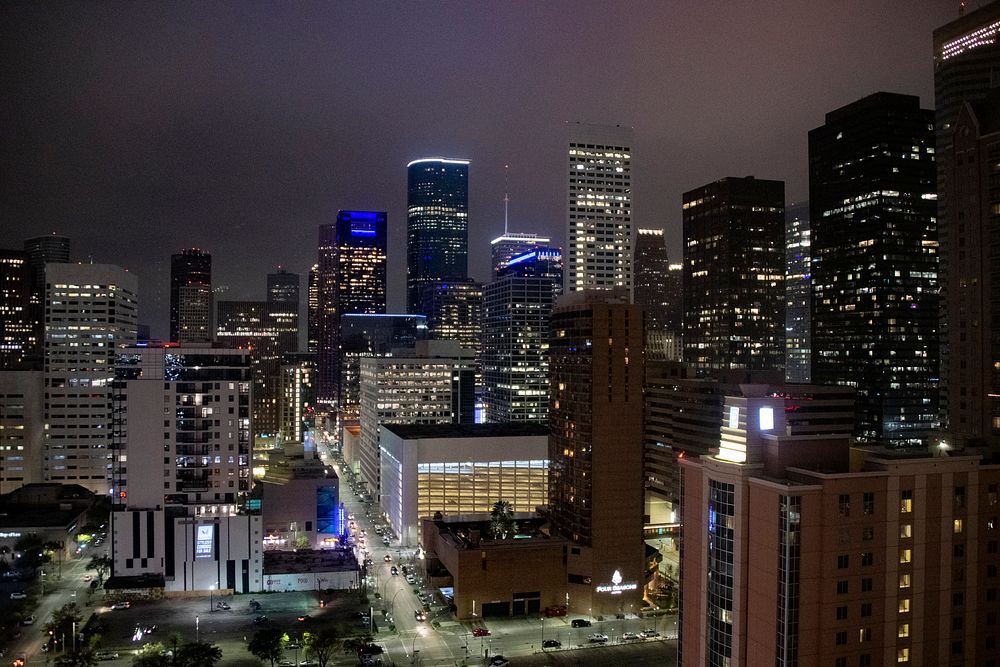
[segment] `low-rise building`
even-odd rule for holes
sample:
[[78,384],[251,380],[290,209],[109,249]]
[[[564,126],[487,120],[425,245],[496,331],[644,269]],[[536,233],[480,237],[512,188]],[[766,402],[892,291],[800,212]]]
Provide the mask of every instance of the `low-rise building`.
[[265,551],[332,548],[340,544],[346,525],[344,508],[339,499],[339,480],[334,470],[317,459],[297,459],[281,458],[272,462],[253,495],[259,497],[264,530],[263,543]]

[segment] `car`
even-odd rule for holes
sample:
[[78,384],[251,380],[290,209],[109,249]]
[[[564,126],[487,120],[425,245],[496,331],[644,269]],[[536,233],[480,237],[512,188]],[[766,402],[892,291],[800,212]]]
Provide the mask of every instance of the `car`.
[[359,653],[365,655],[377,655],[381,654],[385,651],[382,646],[378,644],[368,644],[361,646],[358,650]]
[[409,574],[408,567],[405,565],[404,564],[401,568],[403,574],[405,575]]
[[411,585],[415,583],[415,579],[413,575],[409,573],[406,577],[406,579],[407,583],[411,584]]
[[93,579],[93,575],[88,574],[83,577],[83,581],[88,582],[92,580]]
[[99,651],[95,656],[97,660],[102,661],[118,660],[119,654],[117,652],[109,651]]
[[551,639],[543,640],[542,645],[543,648],[560,648],[562,643],[557,640]]
[[594,633],[589,636],[589,642],[594,643],[605,643],[609,641],[608,636],[602,633]]
[[311,616],[309,615],[299,615],[296,620],[301,623],[309,622],[311,620]]
[[31,615],[30,616],[24,617],[21,622],[22,625],[25,626],[33,625],[35,621],[35,616]]
[[295,663],[288,659],[283,659],[275,664],[279,667],[295,667]]
[[488,664],[491,667],[507,667],[510,661],[501,655],[494,655],[490,660]]
[[637,640],[641,638],[639,634],[632,632],[626,632],[622,634],[622,639],[626,641]]
[[553,605],[555,606],[550,606],[545,609],[545,617],[563,617],[567,615],[567,607],[564,605]]
[[382,541],[383,545],[386,546],[390,546],[391,542],[391,541],[388,537],[384,537]]
[[426,621],[426,614],[421,610],[416,610],[414,611],[415,619],[418,621]]
[[660,633],[653,629],[646,629],[640,633],[643,638],[652,638],[659,637]]
[[314,659],[303,659],[298,663],[299,667],[319,667],[319,662]]
[[395,576],[399,574],[398,568],[396,566],[392,566],[390,571],[391,575]]
[[227,603],[223,601],[221,601],[216,604],[216,609],[221,610],[231,610],[231,606]]
[[486,628],[482,627],[477,627],[472,630],[472,635],[476,637],[485,637],[491,635],[490,631]]
[[28,595],[22,591],[15,591],[10,593],[10,599],[15,600],[26,599]]
[[572,619],[571,624],[572,628],[588,627],[593,626],[590,620],[579,618],[575,618],[577,619]]
[[144,634],[150,634],[154,633],[157,629],[158,626],[156,624],[153,624],[142,627],[142,629]]
[[121,602],[117,602],[111,605],[111,610],[123,610],[131,608],[131,603],[128,601],[123,601]]
[[253,623],[259,625],[268,623],[271,620],[265,615],[261,615],[253,618]]
[[383,557],[384,562],[389,563],[393,560],[392,559],[391,555],[387,554]]

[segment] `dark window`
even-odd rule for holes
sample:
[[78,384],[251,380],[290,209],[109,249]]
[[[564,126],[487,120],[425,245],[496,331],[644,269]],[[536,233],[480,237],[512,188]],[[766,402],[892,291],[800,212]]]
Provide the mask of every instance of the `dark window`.
[[873,552],[863,552],[861,555],[861,566],[873,566]]
[[845,606],[838,606],[836,609],[836,620],[846,620],[848,617],[848,608],[845,604]]
[[872,616],[873,606],[871,602],[867,602],[863,603],[862,602],[860,615],[863,617],[868,617]]
[[837,590],[837,594],[846,594],[848,591],[848,582],[849,581],[845,580],[838,581],[836,586]]
[[837,565],[838,569],[844,569],[849,567],[849,555],[838,555],[837,560]]
[[836,645],[840,646],[841,645],[847,645],[847,631],[838,631],[836,634]]
[[839,512],[840,516],[845,517],[850,516],[850,494],[840,494],[838,502],[839,506]]
[[872,591],[873,587],[873,578],[862,578],[861,583],[861,588],[862,592],[868,592]]
[[875,494],[872,492],[865,492],[863,495],[863,513],[869,516],[874,514],[875,508]]

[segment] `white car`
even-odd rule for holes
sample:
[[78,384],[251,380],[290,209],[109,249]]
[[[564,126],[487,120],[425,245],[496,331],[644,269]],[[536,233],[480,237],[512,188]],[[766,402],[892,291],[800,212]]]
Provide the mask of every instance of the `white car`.
[[21,624],[25,626],[32,625],[33,625],[35,621],[35,617],[32,615],[26,617],[22,619]]
[[22,591],[15,591],[10,594],[10,599],[15,600],[26,599],[28,595]]
[[594,633],[590,635],[589,640],[592,643],[605,643],[609,641],[609,637],[605,634],[599,633]]

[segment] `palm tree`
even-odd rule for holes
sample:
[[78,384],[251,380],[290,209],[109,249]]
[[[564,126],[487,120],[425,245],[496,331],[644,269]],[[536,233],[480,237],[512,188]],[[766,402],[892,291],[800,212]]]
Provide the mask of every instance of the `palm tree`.
[[502,500],[498,500],[494,505],[491,512],[490,528],[494,538],[503,540],[517,532],[517,525],[513,518],[513,510],[511,505],[508,501]]

